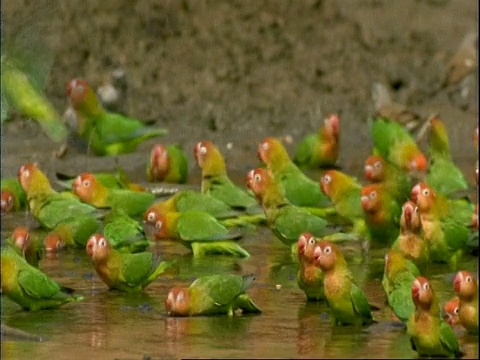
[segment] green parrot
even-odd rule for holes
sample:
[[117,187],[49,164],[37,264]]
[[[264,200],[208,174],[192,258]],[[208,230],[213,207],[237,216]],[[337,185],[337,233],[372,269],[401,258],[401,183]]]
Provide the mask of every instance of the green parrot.
[[[8,110],[11,106],[16,109],[25,117],[31,118],[37,121],[46,135],[54,142],[61,142],[67,139],[68,133],[68,129],[60,115],[51,103],[46,97],[43,92],[46,76],[40,73],[49,71],[40,68],[34,63],[33,59],[29,59],[25,56],[10,56],[8,49],[4,50],[2,46],[1,67],[1,95],[2,123],[7,117]],[[37,59],[39,54],[34,54]]]
[[37,238],[33,238],[31,234],[27,228],[23,226],[17,226],[14,230],[11,237],[8,241],[9,245],[13,246],[17,249],[19,254],[31,265],[38,269],[40,260],[43,258],[44,253],[44,249],[39,243]]
[[141,217],[146,210],[156,199],[155,194],[148,192],[141,192],[124,189],[114,189],[106,187],[96,180],[95,176],[90,173],[81,173],[72,184],[73,193],[83,202],[91,205],[97,208],[109,208],[123,211],[128,215],[134,217]]
[[198,278],[187,288],[174,287],[169,292],[165,304],[165,309],[169,315],[180,316],[217,315],[226,314],[232,317],[239,308],[243,314],[251,313],[258,314],[262,312],[245,291],[251,286],[254,279],[253,274],[243,276],[227,274],[220,274],[218,275],[209,275]]
[[319,128],[317,132],[308,135],[301,139],[297,146],[293,159],[293,161],[296,165],[311,168],[326,167],[330,167],[334,166],[338,158],[340,144],[339,133],[340,119],[338,114],[329,114],[324,120],[323,126]]
[[172,267],[174,263],[170,261],[161,261],[150,252],[128,253],[123,253],[113,248],[108,239],[103,235],[99,233],[95,233],[89,239],[86,246],[86,252],[91,259],[97,273],[104,283],[110,288],[129,293],[138,292],[142,290],[148,285]]
[[477,280],[469,271],[459,271],[454,278],[454,289],[458,296],[459,300],[458,316],[460,324],[466,329],[469,334],[478,335],[478,287]]
[[413,282],[411,289],[411,293],[415,307],[415,311],[411,314],[407,324],[407,333],[410,337],[410,342],[413,350],[417,352],[419,356],[460,358],[463,354],[459,345],[457,337],[452,329],[440,316],[440,309],[438,301],[428,281],[425,277],[419,276]]
[[364,168],[365,178],[372,183],[380,183],[385,184],[386,189],[396,200],[400,204],[402,204],[410,198],[410,192],[413,185],[410,180],[405,171],[393,164],[389,163],[379,155],[371,155],[366,159]]
[[275,178],[281,183],[284,189],[286,199],[293,205],[307,207],[325,207],[331,205],[328,198],[321,190],[317,182],[310,179],[293,163],[282,143],[277,138],[267,137],[257,146],[257,153],[258,157],[272,173]]
[[17,178],[6,178],[1,180],[1,213],[6,213],[24,210],[27,208],[27,198],[26,194],[23,190]]
[[430,256],[430,260],[434,262],[449,263],[454,269],[458,260],[466,247],[469,236],[469,230],[466,224],[470,225],[473,205],[466,203],[450,200],[437,193],[426,183],[419,183],[412,188],[412,197],[419,209],[424,238],[428,245]]
[[338,170],[327,170],[321,178],[320,183],[320,188],[330,199],[334,206],[337,213],[344,218],[351,222],[353,226],[352,232],[353,232],[361,236],[368,236],[368,230],[365,221],[365,215],[362,207],[360,194],[361,186],[356,180],[356,179]]
[[149,162],[147,164],[147,179],[151,182],[158,182],[177,183],[181,184],[186,183],[188,174],[188,163],[186,154],[179,145],[173,145],[165,146],[161,144],[155,144],[151,150]]
[[420,214],[418,208],[414,202],[410,200],[407,200],[402,207],[402,213],[400,219],[400,233],[392,245],[392,249],[397,250],[402,253],[405,258],[413,262],[420,270],[424,271],[428,265],[429,261],[429,250],[428,245],[423,238],[423,232]]
[[148,239],[157,240],[167,239],[181,242],[185,246],[191,249],[194,256],[200,256],[206,254],[222,254],[243,257],[250,257],[249,253],[233,240],[237,240],[243,235],[233,229],[228,229],[223,225],[213,216],[205,212],[198,211],[176,212],[168,211],[166,212],[154,207],[150,207],[144,214],[144,230]]
[[227,174],[224,158],[216,146],[211,141],[203,141],[197,143],[194,149],[194,153],[197,164],[202,171],[202,177],[201,192],[210,195],[215,198],[222,201],[234,209],[244,211],[248,214],[258,214],[262,212],[261,208],[259,207],[255,198],[252,194],[234,184],[230,179]]
[[386,189],[384,184],[367,184],[362,188],[360,193],[362,206],[365,213],[365,222],[369,231],[371,240],[377,243],[389,245],[399,236],[399,222],[401,214],[401,209],[397,202],[389,193]]
[[296,280],[299,287],[306,295],[308,301],[314,301],[325,300],[324,289],[324,275],[321,269],[315,265],[314,253],[318,240],[311,234],[307,232],[301,234],[297,242],[299,262],[300,266],[298,271]]
[[140,120],[127,117],[121,114],[106,111],[102,106],[94,92],[85,80],[81,79],[73,79],[67,84],[66,89],[67,95],[75,112],[77,124],[76,131],[80,138],[87,142],[89,149],[93,150],[93,153],[98,156],[124,154],[134,152],[139,144],[151,138],[166,135],[167,129],[150,127]]
[[262,168],[257,168],[250,171],[247,176],[246,183],[247,187],[253,191],[261,203],[264,210],[268,226],[277,238],[286,245],[291,247],[292,253],[296,253],[298,251],[296,244],[301,234],[305,232],[309,232],[314,236],[321,237],[327,234],[326,227],[327,223],[323,218],[313,215],[307,210],[301,207],[293,205],[285,198],[283,189],[281,183],[277,181],[269,170]]
[[409,172],[416,171],[427,171],[427,160],[425,156],[418,147],[408,130],[402,125],[397,122],[381,118],[374,120],[369,120],[371,123],[371,132],[373,140],[374,155],[379,155],[389,162]]
[[394,314],[401,322],[406,323],[411,315],[415,310],[415,306],[412,299],[411,292],[411,286],[416,277],[421,275],[418,268],[410,261],[405,258],[400,251],[393,250],[389,250],[385,256],[385,264],[382,285],[386,295],[388,303]]
[[326,300],[331,312],[332,323],[336,325],[366,325],[374,323],[371,312],[371,308],[364,293],[354,282],[353,278],[343,254],[337,246],[327,241],[322,240],[316,246],[314,252],[315,264],[324,272],[324,292]]
[[1,284],[2,294],[18,304],[24,309],[33,311],[56,308],[64,304],[83,300],[82,296],[73,295],[73,290],[63,287],[54,281],[41,271],[30,265],[11,247],[6,247],[1,249]]
[[36,164],[28,163],[20,167],[18,174],[19,181],[27,196],[30,211],[43,227],[50,230],[54,229],[57,225],[70,219],[81,216],[90,216],[94,218],[98,217],[99,213],[95,207],[83,203],[73,196],[56,192],[51,186],[49,181],[45,174],[38,168]]
[[429,161],[428,172],[425,181],[438,193],[448,196],[460,191],[468,189],[468,184],[461,170],[455,164],[452,160],[450,150],[448,136],[446,129],[442,121],[436,117],[430,119],[430,132],[428,153],[429,157]]

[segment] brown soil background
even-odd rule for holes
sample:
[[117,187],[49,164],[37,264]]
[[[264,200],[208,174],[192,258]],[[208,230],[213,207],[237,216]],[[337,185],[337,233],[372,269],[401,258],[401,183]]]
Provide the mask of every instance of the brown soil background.
[[392,1],[372,0],[236,1],[180,0],[176,1],[86,0],[48,1],[2,0],[3,29],[11,35],[32,23],[55,55],[45,92],[61,113],[66,108],[65,83],[73,77],[83,77],[95,88],[108,78],[111,71],[119,67],[126,71],[128,80],[127,112],[138,118],[154,121],[170,130],[169,136],[142,144],[136,153],[114,158],[96,158],[82,154],[72,147],[64,158],[58,160],[52,155],[58,145],[51,143],[32,122],[11,120],[2,126],[2,177],[13,176],[24,161],[38,161],[47,172],[60,171],[71,173],[111,169],[118,163],[140,179],[144,177],[147,157],[153,142],[179,143],[187,150],[193,175],[198,175],[192,152],[195,142],[208,139],[214,141],[224,154],[229,168],[244,172],[257,165],[255,146],[265,136],[292,137],[288,148],[291,153],[302,136],[317,129],[328,112],[339,112],[342,123],[340,166],[360,165],[372,148],[365,120],[375,112],[371,94],[372,84],[378,81],[388,86],[395,101],[402,103],[425,117],[438,112],[450,131],[452,152],[457,160],[475,158],[472,136],[478,116],[476,71],[460,83],[446,87],[441,86],[447,74],[449,61],[456,52],[466,34],[477,31],[478,4],[474,0],[412,0]]

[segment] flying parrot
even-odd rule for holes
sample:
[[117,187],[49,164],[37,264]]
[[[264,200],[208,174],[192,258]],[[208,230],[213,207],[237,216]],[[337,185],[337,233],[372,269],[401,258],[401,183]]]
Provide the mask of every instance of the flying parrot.
[[416,171],[422,172],[427,170],[427,160],[406,128],[397,122],[386,119],[379,118],[374,120],[371,128],[371,132],[373,140],[374,154],[379,155],[389,162],[409,172]]
[[387,297],[388,304],[397,318],[404,323],[406,323],[415,309],[411,294],[411,286],[416,277],[420,276],[420,273],[417,267],[411,262],[405,258],[401,252],[394,250],[389,250],[385,256],[385,261],[384,272],[382,281],[382,285]]
[[427,243],[423,237],[423,230],[419,210],[415,203],[410,200],[405,202],[402,208],[402,213],[400,219],[400,233],[392,245],[392,249],[400,251],[405,257],[407,259],[411,261],[420,269],[424,270],[429,262],[429,248]]
[[450,201],[440,194],[438,194],[425,183],[419,183],[412,188],[412,197],[419,209],[422,226],[424,234],[424,238],[428,245],[430,254],[430,259],[434,262],[449,263],[454,269],[458,259],[462,254],[462,250],[465,249],[469,236],[469,230],[465,224],[471,222],[471,209],[470,204],[466,203],[463,206],[463,200]]
[[337,246],[327,241],[322,240],[316,246],[314,252],[315,264],[324,272],[324,294],[331,312],[332,323],[336,325],[367,325],[375,322],[372,317],[370,305],[364,293],[354,282],[353,278],[343,254]]
[[226,314],[232,317],[239,308],[243,314],[252,313],[257,314],[262,312],[245,291],[251,286],[254,279],[253,274],[243,276],[227,274],[219,274],[217,275],[209,275],[198,278],[187,288],[174,287],[169,292],[165,304],[165,309],[169,315],[180,316],[215,315]]
[[419,276],[413,281],[411,289],[412,298],[415,305],[415,311],[411,314],[407,324],[407,333],[410,337],[410,342],[413,350],[417,352],[419,356],[460,358],[463,354],[460,349],[457,337],[450,326],[441,318],[439,304],[435,294],[428,281],[425,277]]
[[261,211],[254,196],[243,189],[234,184],[228,176],[224,159],[218,148],[211,141],[202,141],[195,144],[194,152],[195,158],[198,166],[202,172],[201,192],[209,195],[225,203],[234,209],[244,211],[248,214],[259,214]]
[[405,172],[400,168],[386,161],[379,155],[370,155],[365,162],[364,173],[367,180],[373,183],[383,183],[388,191],[396,200],[400,205],[410,198],[410,192],[413,185],[410,181]]
[[1,180],[1,213],[6,213],[24,210],[27,208],[27,197],[20,184],[17,178],[6,178]]
[[297,249],[296,244],[301,234],[305,232],[309,232],[314,236],[320,237],[326,235],[326,227],[327,223],[323,218],[313,215],[307,210],[301,207],[293,205],[285,198],[282,186],[276,179],[269,170],[262,168],[257,168],[252,170],[247,174],[246,183],[247,188],[253,191],[261,203],[264,210],[268,226],[272,231],[276,237],[286,245],[291,247],[292,253],[296,253]]
[[82,296],[73,295],[73,290],[63,287],[54,281],[41,271],[30,265],[11,247],[6,247],[1,249],[1,284],[2,294],[18,304],[24,309],[35,311],[43,309],[47,309],[56,308],[64,304],[83,300]]
[[392,196],[388,192],[383,184],[370,184],[363,187],[360,192],[361,198],[361,202],[365,215],[365,222],[370,234],[370,239],[374,242],[390,245],[399,235],[399,223],[401,212],[401,208]]
[[233,240],[237,240],[243,235],[234,229],[229,230],[214,217],[208,213],[199,211],[175,212],[169,211],[165,212],[157,208],[151,207],[144,213],[144,230],[148,239],[155,240],[171,240],[178,241],[192,250],[194,256],[200,256],[206,254],[222,254],[240,257],[250,257],[249,253]]
[[300,289],[303,290],[306,295],[308,301],[312,301],[325,300],[324,289],[324,275],[321,269],[315,265],[314,252],[316,246],[318,242],[316,238],[311,234],[306,232],[301,234],[297,242],[299,262],[300,266],[297,275],[297,283]]
[[331,204],[329,199],[320,189],[317,182],[310,179],[294,164],[280,140],[272,137],[267,137],[257,146],[257,154],[260,161],[266,165],[267,169],[271,171],[273,175],[281,184],[284,189],[286,199],[294,205],[308,207],[325,207]]
[[172,261],[162,261],[149,252],[141,252],[133,254],[120,252],[112,247],[108,239],[100,233],[96,233],[91,236],[88,241],[86,247],[86,252],[91,259],[97,273],[104,283],[110,288],[129,293],[138,292],[142,290],[148,285],[173,266]]
[[317,132],[305,136],[298,144],[292,161],[299,166],[303,166],[311,168],[326,167],[330,167],[334,166],[338,158],[340,142],[340,119],[338,114],[329,114],[324,120],[323,126],[319,128]]
[[459,310],[460,300],[458,296],[455,296],[444,304],[443,311],[445,321],[452,327],[456,325],[460,324],[459,315]]
[[66,85],[66,93],[75,112],[77,124],[76,132],[88,145],[95,155],[99,156],[124,154],[134,152],[139,144],[151,138],[165,135],[167,131],[166,129],[147,126],[143,121],[136,119],[127,117],[121,114],[106,111],[102,106],[93,90],[84,79],[73,79]]
[[151,182],[162,182],[183,184],[187,181],[188,171],[188,163],[186,154],[179,145],[173,145],[165,146],[161,144],[155,144],[151,150],[149,162],[147,164],[147,179]]
[[448,135],[445,127],[442,121],[438,117],[433,117],[430,121],[430,127],[429,146],[428,150],[429,160],[428,172],[425,180],[436,192],[444,195],[449,196],[456,192],[468,189],[468,184],[461,170],[456,166],[451,157]]
[[49,181],[45,174],[38,168],[36,164],[29,163],[21,166],[18,172],[18,178],[21,185],[27,196],[30,211],[43,227],[50,230],[54,229],[57,225],[70,219],[83,216],[90,216],[95,218],[99,216],[98,211],[92,206],[83,203],[73,196],[56,192],[51,186]]
[[454,289],[459,298],[459,302],[458,315],[460,324],[471,334],[478,335],[478,287],[477,280],[469,271],[458,271],[454,279]]
[[43,248],[36,239],[31,236],[30,231],[26,227],[22,226],[17,226],[14,230],[9,240],[9,244],[15,246],[18,250],[18,252],[28,263],[38,269],[39,262],[43,257],[44,253]]
[[106,187],[96,180],[95,176],[90,173],[81,173],[72,184],[73,193],[78,196],[81,201],[97,208],[109,208],[123,211],[128,215],[134,217],[141,216],[150,205],[156,200],[155,195],[149,192],[141,192],[124,189],[115,189]]
[[334,206],[337,213],[341,216],[350,221],[353,225],[352,231],[362,236],[368,235],[368,232],[365,221],[365,215],[361,203],[361,195],[360,197],[361,186],[356,180],[356,179],[338,170],[327,170],[321,178],[320,183],[321,191],[329,197]]

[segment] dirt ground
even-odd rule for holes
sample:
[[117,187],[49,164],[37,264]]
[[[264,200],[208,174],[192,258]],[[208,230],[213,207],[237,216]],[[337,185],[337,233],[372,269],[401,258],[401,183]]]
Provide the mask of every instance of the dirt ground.
[[181,144],[189,153],[192,172],[198,171],[193,161],[193,146],[197,141],[209,139],[217,144],[227,159],[228,167],[244,171],[256,166],[255,147],[264,136],[277,136],[289,139],[288,148],[291,153],[302,136],[317,129],[328,112],[339,112],[342,124],[340,164],[346,166],[363,161],[370,151],[371,143],[365,121],[375,112],[371,86],[378,81],[386,86],[395,100],[424,117],[437,112],[445,122],[451,134],[452,150],[456,158],[474,158],[473,133],[478,116],[476,64],[472,73],[455,84],[444,83],[450,71],[449,63],[468,33],[477,33],[478,3],[470,0],[347,0],[260,1],[254,0],[170,0],[160,1],[138,0],[78,0],[60,1],[2,0],[3,27],[9,37],[28,27],[34,28],[55,56],[45,92],[61,113],[66,108],[65,83],[73,77],[83,77],[95,88],[108,78],[112,70],[120,68],[126,72],[128,83],[126,111],[136,117],[157,122],[171,131],[167,137],[142,144],[136,153],[115,158],[95,158],[86,156],[72,147],[60,161],[52,155],[57,146],[49,141],[32,122],[10,121],[2,125],[2,177],[14,175],[23,161],[38,161],[47,172],[58,171],[74,173],[79,170],[107,170],[119,163],[130,173],[144,176],[149,149],[156,142]]

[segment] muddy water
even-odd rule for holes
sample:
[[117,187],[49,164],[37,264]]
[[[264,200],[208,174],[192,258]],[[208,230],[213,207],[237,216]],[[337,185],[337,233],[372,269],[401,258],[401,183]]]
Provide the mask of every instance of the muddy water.
[[[85,358],[118,359],[213,357],[219,358],[409,358],[416,355],[410,348],[409,341],[404,328],[391,320],[391,311],[386,307],[381,282],[385,249],[378,249],[361,257],[358,244],[345,244],[343,249],[357,282],[365,291],[370,302],[381,309],[373,314],[379,322],[369,327],[331,327],[326,305],[319,303],[306,303],[304,295],[296,284],[297,265],[293,262],[286,247],[275,238],[266,227],[245,235],[242,243],[252,256],[247,259],[236,259],[222,256],[193,258],[187,249],[176,243],[158,243],[151,249],[167,258],[177,258],[181,269],[178,275],[159,279],[146,288],[142,294],[128,295],[108,290],[98,277],[84,251],[79,249],[63,253],[55,257],[44,259],[39,267],[63,285],[74,288],[85,297],[83,302],[67,305],[57,310],[32,313],[23,311],[8,299],[2,296],[2,323],[40,337],[42,341],[23,341],[15,337],[8,337],[2,343],[2,357],[10,359],[60,359]],[[256,280],[249,293],[264,313],[258,316],[177,318],[167,317],[163,305],[168,291],[173,285],[187,286],[197,276],[217,273],[256,274]],[[442,303],[453,296],[452,281],[454,275],[447,267],[438,265],[429,269],[428,276]],[[2,218],[2,236],[7,236],[16,224],[34,224],[25,214],[14,214]],[[458,331],[460,342],[468,357],[478,357],[478,339]],[[458,267],[477,272],[477,258],[466,256]]]

